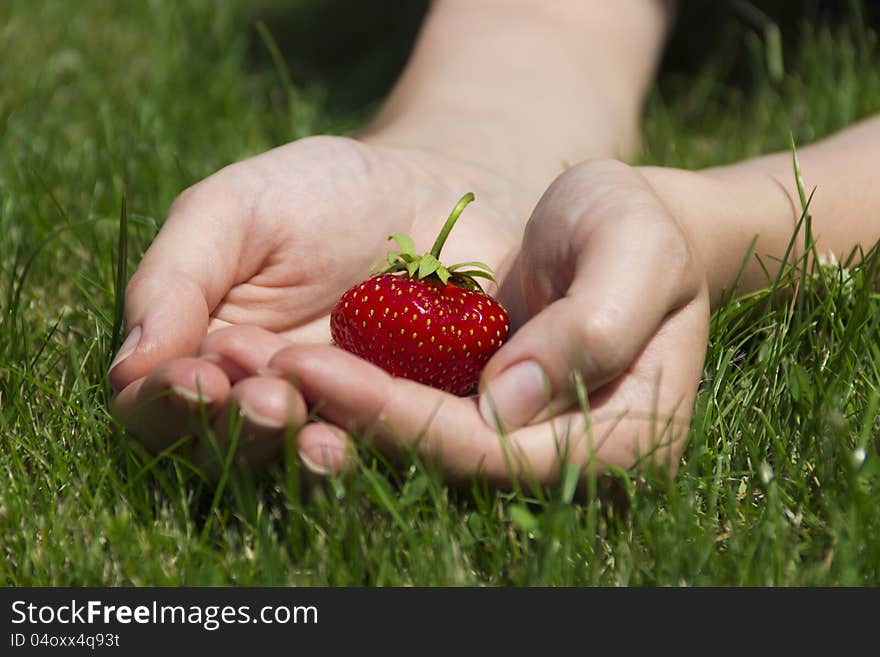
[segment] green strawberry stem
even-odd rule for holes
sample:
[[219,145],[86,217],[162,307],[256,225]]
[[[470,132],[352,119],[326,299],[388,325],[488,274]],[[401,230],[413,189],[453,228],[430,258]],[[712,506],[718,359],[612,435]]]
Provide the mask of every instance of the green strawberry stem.
[[[458,286],[486,294],[476,279],[482,278],[495,282],[489,266],[477,261],[456,264],[448,268],[440,262],[439,255],[452,229],[466,206],[476,198],[470,191],[460,199],[446,221],[430,252],[420,255],[416,254],[414,241],[407,235],[395,234],[388,237],[397,243],[399,250],[389,252],[386,257],[374,263],[373,269],[378,270],[378,274],[405,272],[409,278],[418,280],[435,279],[445,285],[450,282]],[[463,271],[467,267],[472,268]]]
[[440,253],[452,229],[466,206],[476,198],[472,192],[468,192],[459,200],[446,221],[440,233],[434,243],[429,253],[439,260]]

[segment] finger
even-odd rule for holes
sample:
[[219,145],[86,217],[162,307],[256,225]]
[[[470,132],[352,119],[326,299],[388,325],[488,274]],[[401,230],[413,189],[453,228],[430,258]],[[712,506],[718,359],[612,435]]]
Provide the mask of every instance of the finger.
[[228,397],[228,401],[213,423],[213,431],[201,438],[193,452],[193,461],[214,477],[221,471],[231,445],[235,445],[234,461],[257,470],[263,468],[281,453],[286,439],[302,426],[307,416],[306,406],[301,396],[286,380],[269,377],[250,377],[240,381],[233,386]]
[[112,412],[153,453],[163,450],[187,434],[199,434],[203,412],[210,420],[223,405],[228,397],[230,386],[228,379],[221,370],[209,362],[193,358],[182,358],[169,361],[159,366],[148,376],[131,383],[120,392],[112,402]]
[[402,449],[416,449],[421,455],[437,459],[449,479],[460,482],[479,474],[496,486],[509,486],[514,479],[523,483],[553,484],[558,482],[563,464],[570,463],[582,468],[582,474],[604,472],[611,466],[629,468],[650,458],[674,468],[683,448],[704,357],[708,320],[708,300],[702,294],[700,300],[672,313],[662,324],[654,340],[639,354],[628,373],[597,391],[586,410],[578,409],[502,436],[484,423],[473,400],[454,396],[402,378],[394,378],[367,362],[334,347],[294,346],[277,353],[269,365],[295,380],[307,401],[329,422],[373,443],[385,453],[395,457]]
[[314,476],[321,478],[333,475],[340,475],[348,473],[354,468],[353,447],[352,443],[345,431],[331,424],[319,421],[304,426],[297,437],[298,451],[299,457],[305,469]]
[[[259,317],[253,316],[246,320],[246,325],[259,326],[268,330],[276,335],[298,344],[328,344],[332,343],[329,324],[330,313],[324,313],[316,319],[301,318],[301,314],[295,312],[289,313],[282,309],[279,313],[286,316],[286,322],[284,326],[276,327],[270,321],[264,324],[257,321]],[[218,330],[229,327],[243,325],[230,322],[219,318],[216,313],[209,320],[208,331],[209,335]],[[291,294],[291,298],[297,300],[302,299]],[[289,328],[291,322],[297,323],[294,327]],[[303,303],[298,305],[299,309],[303,307]],[[293,292],[289,287],[286,291]]]
[[[691,300],[699,292],[698,279],[690,274],[692,268],[686,240],[642,179],[614,166],[600,180],[594,169],[572,169],[553,184],[531,218],[513,275],[520,277],[519,286],[531,316],[489,362],[481,377],[480,411],[493,427],[499,421],[508,431],[571,407],[576,398],[572,373],[577,372],[590,392],[602,386],[625,371],[669,312]],[[613,190],[606,195],[581,200],[573,190],[592,189],[598,184]],[[625,194],[611,184],[627,185]]]
[[[705,356],[709,322],[708,294],[702,294],[694,302],[670,314],[662,323],[655,336],[621,378],[597,391],[589,400],[592,448],[600,462],[628,469],[651,461],[669,468],[672,473],[676,470],[686,441]],[[589,462],[589,453],[578,457],[583,462]]]
[[206,331],[210,313],[249,264],[240,257],[247,221],[233,188],[217,183],[219,173],[187,191],[174,202],[164,225],[148,250],[126,289],[125,298],[125,324],[127,336],[112,363],[109,372],[110,381],[117,390],[146,375],[158,364],[175,357],[194,355]]
[[216,364],[225,371],[233,383],[247,377],[255,375],[267,366],[271,358],[280,350],[290,345],[289,341],[270,331],[254,326],[233,326],[213,331],[206,336],[199,346],[199,356]]
[[410,449],[438,461],[447,477],[454,481],[464,481],[478,473],[497,485],[508,485],[514,478],[548,483],[557,479],[561,455],[572,450],[556,441],[576,443],[584,439],[583,423],[578,434],[566,428],[570,418],[560,419],[558,425],[545,424],[543,433],[500,435],[484,423],[473,399],[459,397],[401,378],[395,378],[369,363],[337,348],[324,346],[294,346],[277,353],[269,365],[294,380],[310,405],[327,421],[375,444],[377,448],[392,457]]

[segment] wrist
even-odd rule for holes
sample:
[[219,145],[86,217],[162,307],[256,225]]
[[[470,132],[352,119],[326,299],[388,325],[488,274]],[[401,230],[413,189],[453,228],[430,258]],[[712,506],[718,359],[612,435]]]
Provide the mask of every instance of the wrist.
[[574,3],[547,3],[540,0],[505,2],[458,0],[434,0],[409,63],[389,97],[360,137],[390,145],[420,148],[491,169],[527,190],[532,204],[565,166],[586,159],[629,156],[637,144],[641,106],[661,49],[669,18],[668,10],[656,0],[637,0],[625,3],[590,2]]
[[[762,288],[769,284],[767,274],[774,276],[789,244],[797,219],[789,191],[778,181],[768,174],[742,170],[733,167],[723,170],[688,171],[670,168],[642,167],[640,171],[671,214],[687,235],[697,259],[705,273],[713,306],[735,289],[738,294]],[[801,250],[796,248],[789,258],[796,257]]]
[[[551,182],[569,166],[581,160],[617,156],[637,140],[637,119],[625,119],[602,99],[598,98],[588,107],[583,107],[580,116],[585,124],[597,128],[584,134],[582,127],[564,127],[559,122],[535,120],[540,129],[525,130],[519,122],[508,117],[491,117],[483,110],[471,107],[463,108],[437,102],[429,107],[419,107],[396,115],[391,119],[372,123],[355,136],[360,140],[374,145],[423,151],[501,178],[520,190],[528,213]],[[574,141],[573,135],[578,135],[578,145],[568,151],[559,144]]]

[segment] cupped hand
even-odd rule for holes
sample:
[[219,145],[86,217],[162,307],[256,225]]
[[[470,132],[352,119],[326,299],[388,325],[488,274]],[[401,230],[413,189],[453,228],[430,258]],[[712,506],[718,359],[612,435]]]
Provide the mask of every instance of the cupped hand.
[[[181,194],[127,287],[125,302],[126,338],[108,373],[117,395],[113,403],[114,414],[153,452],[161,451],[186,434],[195,434],[194,460],[205,463],[213,452],[203,432],[206,418],[221,451],[228,438],[232,405],[237,405],[243,420],[238,457],[256,466],[269,460],[281,449],[286,432],[305,423],[307,407],[287,378],[258,372],[284,345],[329,343],[328,313],[344,290],[367,275],[370,264],[388,250],[387,237],[394,232],[411,234],[420,248],[428,249],[456,200],[466,191],[474,191],[480,202],[473,204],[444,249],[453,260],[484,260],[502,269],[522,231],[512,183],[482,168],[416,149],[330,137],[313,137],[284,146],[225,168]],[[343,433],[331,427],[310,424],[299,436],[300,444],[340,449]]]
[[[482,375],[479,397],[461,398],[403,379],[392,378],[379,368],[331,346],[306,345],[279,346],[266,365],[277,377],[296,381],[302,395],[327,423],[316,430],[316,443],[301,446],[301,452],[325,471],[344,467],[343,454],[334,438],[346,430],[371,441],[390,455],[408,447],[440,461],[450,479],[465,479],[477,473],[502,487],[517,479],[549,484],[557,479],[564,461],[599,472],[610,466],[633,467],[649,458],[675,469],[686,437],[705,354],[708,332],[709,300],[706,277],[692,250],[693,237],[669,212],[641,171],[610,160],[576,165],[553,182],[533,212],[514,262],[504,273],[499,295],[510,311],[515,333],[490,361]],[[232,330],[226,337],[226,357],[238,361],[246,358]]]

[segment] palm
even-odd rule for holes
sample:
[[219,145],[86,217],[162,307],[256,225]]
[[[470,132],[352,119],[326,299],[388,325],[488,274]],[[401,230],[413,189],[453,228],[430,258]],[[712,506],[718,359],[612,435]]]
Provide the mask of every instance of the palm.
[[[354,428],[393,455],[406,442],[429,456],[438,456],[450,478],[461,478],[480,472],[503,486],[516,477],[548,483],[559,477],[561,457],[579,465],[629,467],[651,457],[674,468],[684,444],[705,353],[709,305],[704,276],[690,255],[688,237],[637,171],[616,163],[597,162],[572,168],[549,189],[536,209],[499,294],[519,328],[483,370],[483,382],[527,359],[538,361],[547,380],[537,396],[519,386],[506,407],[520,414],[514,422],[484,389],[478,404],[402,378],[391,378],[382,370],[341,350],[319,346],[290,346],[268,356],[268,367],[292,379],[324,420],[340,429]],[[585,417],[570,381],[574,369],[588,391],[589,415]],[[243,363],[251,357],[229,339],[224,352]],[[507,429],[502,441],[495,426],[498,419]],[[341,459],[329,458],[324,460],[339,470]],[[490,399],[489,418],[482,410],[484,399]]]
[[[120,392],[114,402],[114,413],[152,450],[164,449],[192,429],[190,420],[199,400],[207,403],[215,438],[224,442],[232,408],[238,406],[247,417],[242,430],[249,444],[238,451],[250,463],[264,462],[280,450],[286,425],[302,422],[306,411],[300,396],[283,377],[255,376],[276,352],[294,343],[325,343],[329,341],[329,312],[346,288],[368,276],[370,264],[388,250],[387,237],[394,233],[411,234],[418,248],[428,250],[456,200],[468,190],[478,197],[447,242],[443,259],[484,261],[503,269],[520,235],[528,208],[514,208],[512,184],[485,170],[418,149],[370,145],[344,138],[319,137],[302,140],[225,168],[181,195],[126,290],[126,329],[138,346],[111,368],[110,379]],[[299,444],[327,441],[318,424],[302,430]],[[205,441],[201,436],[194,442],[196,460],[210,462]]]
[[256,325],[296,342],[325,342],[329,339],[328,314],[343,291],[369,274],[369,265],[389,249],[388,236],[393,233],[411,234],[418,248],[428,250],[455,200],[464,192],[478,187],[479,202],[470,207],[443,251],[447,261],[484,259],[497,269],[518,239],[516,221],[502,186],[482,173],[471,175],[465,167],[422,152],[374,147],[347,139],[323,137],[290,144],[224,170],[211,184],[233,184],[242,208],[253,208],[249,221],[249,236],[240,252],[232,285],[212,310],[209,330],[232,325]]

